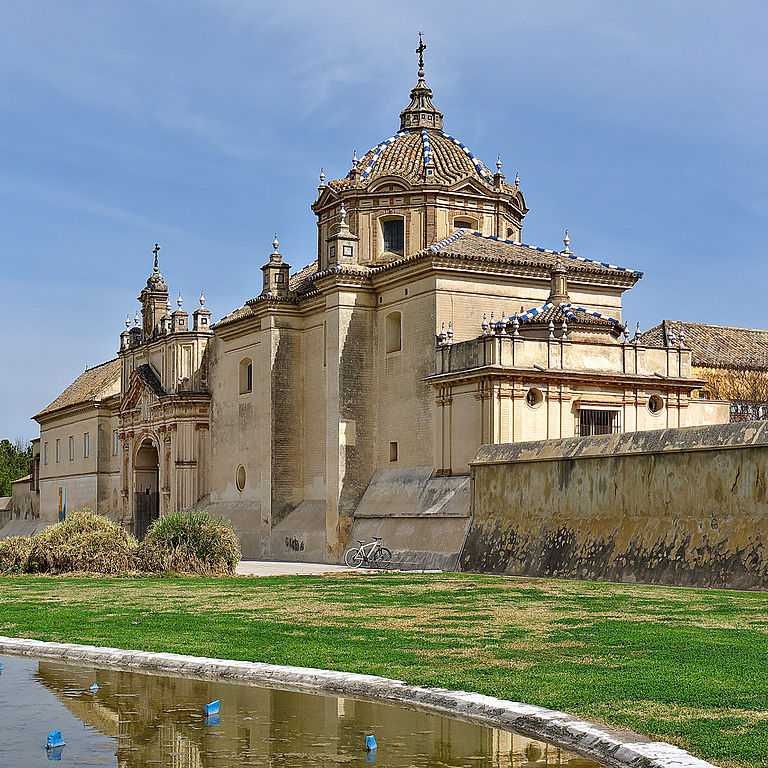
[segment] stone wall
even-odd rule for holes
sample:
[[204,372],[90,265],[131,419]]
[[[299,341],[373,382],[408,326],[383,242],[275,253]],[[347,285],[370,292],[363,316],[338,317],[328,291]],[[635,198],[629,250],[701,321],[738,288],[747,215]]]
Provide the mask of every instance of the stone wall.
[[763,536],[768,537],[768,422],[747,422],[582,438],[483,446],[473,461],[473,520],[460,562],[463,570],[632,582],[761,589],[768,587],[768,557]]

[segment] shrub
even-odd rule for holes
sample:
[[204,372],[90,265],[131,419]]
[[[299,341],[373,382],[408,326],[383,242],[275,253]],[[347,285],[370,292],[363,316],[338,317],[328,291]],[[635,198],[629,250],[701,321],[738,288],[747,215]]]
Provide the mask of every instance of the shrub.
[[39,532],[31,539],[31,549],[28,559],[30,572],[62,573],[79,571],[112,574],[135,570],[137,541],[121,527],[104,516],[87,509],[73,511],[65,520]]
[[0,575],[5,575],[18,573],[22,573],[26,570],[28,559],[32,545],[32,539],[29,537],[13,536],[0,541]]
[[138,557],[141,567],[147,571],[183,573],[205,575],[230,575],[234,573],[236,565],[240,558],[240,549],[238,539],[230,523],[220,518],[216,519],[204,512],[172,512],[161,517],[152,524],[139,547]]

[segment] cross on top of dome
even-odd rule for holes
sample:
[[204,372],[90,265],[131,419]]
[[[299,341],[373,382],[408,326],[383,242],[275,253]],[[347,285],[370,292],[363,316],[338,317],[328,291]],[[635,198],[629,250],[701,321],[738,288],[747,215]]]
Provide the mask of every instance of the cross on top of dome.
[[427,47],[423,40],[423,33],[419,32],[419,45],[416,52],[419,56],[418,80],[410,95],[411,103],[400,114],[401,124],[400,131],[428,128],[442,129],[443,114],[432,104],[432,92],[424,80],[425,76],[423,54]]

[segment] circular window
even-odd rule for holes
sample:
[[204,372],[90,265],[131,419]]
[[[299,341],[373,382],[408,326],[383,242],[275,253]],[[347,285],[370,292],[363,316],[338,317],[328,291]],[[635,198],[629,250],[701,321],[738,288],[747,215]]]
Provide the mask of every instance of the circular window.
[[244,489],[246,482],[246,472],[244,466],[240,465],[237,469],[236,476],[236,482],[238,490],[242,491]]
[[664,407],[664,403],[662,398],[658,395],[652,395],[648,401],[648,408],[652,414],[656,414],[660,413]]
[[543,401],[543,393],[538,388],[532,388],[527,391],[526,397],[526,401],[528,405],[532,408],[539,406]]

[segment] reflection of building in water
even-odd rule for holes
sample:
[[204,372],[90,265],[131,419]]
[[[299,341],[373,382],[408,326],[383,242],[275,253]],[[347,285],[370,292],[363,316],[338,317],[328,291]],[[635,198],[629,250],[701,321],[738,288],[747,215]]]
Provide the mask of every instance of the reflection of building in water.
[[[232,768],[250,764],[284,768],[300,765],[328,768],[359,758],[363,751],[365,734],[374,733],[380,746],[374,763],[381,768],[400,768],[415,762],[426,768],[473,765],[479,768],[543,768],[547,766],[567,766],[571,768],[598,768],[594,763],[524,736],[382,704],[239,685],[63,665],[57,662],[39,661],[37,678],[81,721],[118,740],[116,754],[119,768],[141,768],[152,763],[173,768]],[[205,726],[202,711],[204,703],[221,698],[221,721],[219,726]],[[95,679],[100,688],[95,695],[87,691]]]

